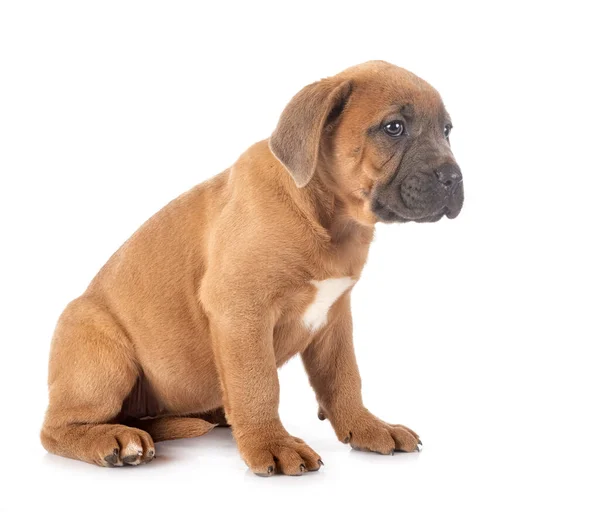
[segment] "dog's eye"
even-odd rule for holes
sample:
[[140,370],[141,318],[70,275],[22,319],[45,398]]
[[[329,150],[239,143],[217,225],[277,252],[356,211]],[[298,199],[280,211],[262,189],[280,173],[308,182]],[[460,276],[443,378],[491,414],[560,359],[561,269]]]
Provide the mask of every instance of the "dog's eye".
[[452,125],[451,124],[447,124],[444,128],[444,134],[445,138],[448,138],[452,129]]
[[397,137],[403,134],[405,130],[404,124],[401,120],[397,120],[387,123],[384,127],[384,131],[389,135],[393,137]]

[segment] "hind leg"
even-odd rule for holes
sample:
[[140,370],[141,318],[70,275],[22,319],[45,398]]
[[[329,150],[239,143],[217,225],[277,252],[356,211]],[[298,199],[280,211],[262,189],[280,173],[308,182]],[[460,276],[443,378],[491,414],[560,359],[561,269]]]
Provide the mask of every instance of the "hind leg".
[[124,333],[106,310],[95,305],[89,299],[81,298],[69,304],[59,320],[52,343],[49,368],[49,404],[41,434],[42,445],[51,453],[104,466],[136,465],[151,460],[154,456],[155,450],[152,438],[144,431],[115,423],[114,419],[120,412],[124,399],[135,384],[138,373],[132,349]]

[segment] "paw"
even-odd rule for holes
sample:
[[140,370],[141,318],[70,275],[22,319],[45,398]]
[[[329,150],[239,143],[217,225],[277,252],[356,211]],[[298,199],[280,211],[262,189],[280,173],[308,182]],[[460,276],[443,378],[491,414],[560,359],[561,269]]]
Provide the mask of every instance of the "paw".
[[371,414],[359,418],[346,430],[337,435],[343,443],[350,444],[354,449],[376,452],[382,454],[392,454],[396,451],[410,452],[417,451],[421,451],[422,445],[418,435],[410,429],[401,425],[395,425],[386,423]]
[[93,449],[96,455],[94,462],[101,466],[108,467],[117,467],[127,465],[137,465],[151,461],[155,456],[155,448],[151,437],[147,432],[137,429],[121,425],[110,425],[105,432],[99,434],[93,445]]
[[287,435],[281,435],[270,439],[258,438],[250,438],[239,444],[242,457],[251,470],[259,476],[271,476],[276,473],[298,476],[310,471],[318,471],[323,464],[319,455],[315,452],[301,439]]

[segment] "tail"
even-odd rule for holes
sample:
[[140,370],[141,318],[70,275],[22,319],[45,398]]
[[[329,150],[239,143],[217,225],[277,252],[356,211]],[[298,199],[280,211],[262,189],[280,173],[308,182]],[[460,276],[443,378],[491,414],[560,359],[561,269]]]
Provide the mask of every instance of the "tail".
[[185,438],[199,437],[207,433],[219,424],[211,423],[200,418],[184,417],[162,417],[153,419],[137,420],[130,425],[145,431],[149,433],[155,442]]

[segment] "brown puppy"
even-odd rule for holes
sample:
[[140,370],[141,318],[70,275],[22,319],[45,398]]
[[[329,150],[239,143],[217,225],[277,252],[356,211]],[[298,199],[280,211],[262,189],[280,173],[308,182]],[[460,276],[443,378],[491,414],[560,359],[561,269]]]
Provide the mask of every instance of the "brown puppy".
[[242,457],[255,474],[269,475],[277,471],[292,476],[321,467],[321,459],[305,442],[287,433],[278,416],[279,387],[276,368],[300,352],[319,404],[319,417],[329,419],[339,439],[355,447],[386,454],[395,450],[412,451],[420,447],[419,437],[405,426],[388,424],[371,414],[362,403],[360,379],[353,350],[349,291],[360,276],[377,221],[436,221],[445,215],[453,219],[460,211],[463,199],[462,178],[449,147],[450,119],[436,90],[414,75],[385,62],[368,62],[303,88],[287,106],[272,137],[249,148],[231,168],[180,196],[147,221],[107,262],[82,296],[69,304],[60,318],[52,342],[49,371],[49,405],[40,439],[48,451],[104,466],[136,465],[154,458],[154,441],[202,435],[218,424],[230,423]]

